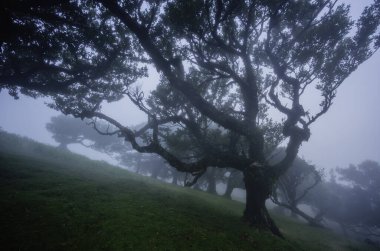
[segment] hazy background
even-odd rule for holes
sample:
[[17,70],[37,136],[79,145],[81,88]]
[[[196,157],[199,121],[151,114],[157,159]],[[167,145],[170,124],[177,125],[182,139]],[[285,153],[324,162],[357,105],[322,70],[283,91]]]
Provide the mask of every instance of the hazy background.
[[[371,159],[380,163],[380,53],[378,51],[372,58],[360,66],[343,84],[339,90],[333,105],[327,114],[321,117],[311,128],[312,135],[309,142],[304,143],[300,150],[300,155],[307,160],[321,168],[345,167],[350,163],[357,164],[366,159]],[[49,121],[51,116],[59,115],[60,113],[49,108],[44,104],[49,99],[33,99],[22,95],[18,101],[8,95],[7,91],[3,90],[0,94],[0,127],[6,131],[19,134],[47,144],[57,145],[45,128],[45,124]],[[114,104],[104,104],[104,112],[127,125],[132,125],[145,121],[146,117],[142,114],[130,103],[124,100]],[[361,12],[364,6],[370,4],[369,0],[347,0],[343,1],[352,5],[352,17],[357,17]],[[75,151],[88,155],[93,158],[111,160],[106,156],[80,146],[69,147]],[[147,94],[157,82],[157,74],[152,71],[152,77],[139,81],[139,83]],[[310,94],[305,102],[310,105],[317,103],[318,96]]]

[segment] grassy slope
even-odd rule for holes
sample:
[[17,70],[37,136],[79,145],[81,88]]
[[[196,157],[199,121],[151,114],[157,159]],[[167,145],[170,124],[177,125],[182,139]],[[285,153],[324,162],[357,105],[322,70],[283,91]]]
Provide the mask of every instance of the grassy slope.
[[[60,152],[53,148],[25,140],[14,139],[12,147],[0,136],[0,196],[0,247],[4,250],[303,250],[353,250],[353,245],[325,230],[311,228],[286,218],[274,217],[288,240],[281,240],[266,232],[250,229],[239,220],[243,207],[241,203],[228,200],[201,192],[162,183],[132,174],[126,171],[101,162],[88,160],[84,157],[66,152]],[[17,150],[24,155],[16,154]]]

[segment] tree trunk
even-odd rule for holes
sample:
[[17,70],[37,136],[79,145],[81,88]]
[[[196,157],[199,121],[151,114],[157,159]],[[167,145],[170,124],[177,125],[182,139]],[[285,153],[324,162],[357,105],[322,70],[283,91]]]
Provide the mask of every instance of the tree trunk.
[[68,144],[67,143],[63,143],[61,142],[58,147],[59,149],[64,150],[68,150]]
[[243,217],[244,220],[254,227],[271,231],[275,235],[283,238],[283,236],[278,228],[274,222],[271,218],[265,205],[265,201],[270,197],[272,186],[273,185],[269,177],[259,170],[255,172],[249,171],[244,171],[244,180],[246,191],[246,203],[244,212]]
[[317,227],[322,227],[324,226],[319,223],[317,218],[314,218],[308,215],[302,211],[296,206],[291,209],[292,214],[293,216],[293,214],[297,216],[298,215],[305,219],[308,223],[310,226]]
[[203,191],[200,186],[198,181],[197,184],[196,182],[193,186],[193,189],[201,191]]
[[216,187],[215,172],[215,168],[211,167],[210,169],[209,167],[209,171],[207,175],[207,183],[208,181],[207,192],[208,192],[212,194],[217,194]]
[[136,174],[140,174],[141,168],[141,158],[139,158],[137,159],[136,170]]
[[157,168],[153,168],[152,173],[151,171],[151,176],[149,177],[156,179],[158,178],[159,172],[160,170]]
[[339,221],[338,223],[340,227],[344,237],[348,238],[348,234],[347,229],[345,225],[344,223],[343,225],[343,223]]
[[[291,206],[290,212],[290,216],[295,219],[299,218],[298,217],[299,211],[300,211],[297,207],[295,203],[292,203]],[[301,216],[303,217],[302,214]]]
[[223,196],[227,198],[232,199],[232,195],[231,197],[234,188],[233,183],[234,183],[231,176],[230,178],[229,176],[226,186],[226,190]]
[[323,226],[320,222],[322,218],[322,214],[319,214],[314,217],[312,217],[307,214],[301,210],[296,206],[289,205],[285,203],[277,202],[279,201],[274,201],[274,203],[278,205],[280,207],[290,210],[291,214],[291,216],[296,217],[300,216],[301,217],[307,221],[310,226],[317,227],[323,227]]
[[173,178],[172,179],[172,184],[177,185],[178,185],[178,173],[175,171],[173,171],[172,174]]

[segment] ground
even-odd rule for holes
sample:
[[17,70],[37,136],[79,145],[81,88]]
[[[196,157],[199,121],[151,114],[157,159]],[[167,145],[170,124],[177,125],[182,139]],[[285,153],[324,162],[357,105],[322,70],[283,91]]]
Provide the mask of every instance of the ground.
[[[93,161],[81,156],[23,139],[16,139],[0,137],[0,227],[1,231],[0,244],[3,250],[367,250],[367,246],[343,238],[325,229],[313,228],[286,217],[272,215],[286,237],[285,241],[267,232],[251,229],[240,220],[244,207],[242,203],[190,189],[167,184],[137,175],[103,162]],[[5,141],[13,140],[12,147]]]

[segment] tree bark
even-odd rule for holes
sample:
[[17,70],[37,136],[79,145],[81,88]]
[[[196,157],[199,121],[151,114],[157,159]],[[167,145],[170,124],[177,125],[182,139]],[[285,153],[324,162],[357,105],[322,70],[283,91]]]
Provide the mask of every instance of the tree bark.
[[223,196],[227,198],[232,199],[232,194],[234,187],[233,185],[233,181],[231,177],[229,177],[226,185],[226,190]]
[[306,220],[310,226],[319,227],[324,227],[317,221],[319,220],[308,215],[302,211],[296,206],[291,209],[292,215],[293,217],[293,213],[296,216],[300,216]]
[[64,150],[68,150],[68,144],[66,143],[61,142],[58,147],[59,149]]
[[270,197],[272,186],[273,185],[269,177],[261,172],[264,170],[257,170],[253,172],[252,170],[244,171],[244,182],[246,190],[246,203],[244,212],[243,219],[252,226],[261,229],[269,230],[275,235],[283,238],[283,236],[278,228],[270,216],[264,202]]
[[[297,206],[293,204],[292,206],[291,204],[290,215],[291,217],[297,219],[298,217],[298,211],[302,211],[298,209]],[[301,216],[303,217],[302,214]]]
[[288,204],[277,201],[272,201],[280,207],[290,210],[291,214],[291,216],[296,218],[299,216],[306,220],[310,226],[317,227],[322,227],[324,226],[320,223],[321,219],[321,214],[317,215],[316,217],[312,217],[305,213],[301,210],[295,205],[288,205]]
[[193,185],[193,189],[201,191],[203,191],[200,186],[198,182]]
[[140,174],[141,168],[141,158],[139,158],[137,159],[136,168],[136,172],[135,170],[136,174]]
[[207,183],[208,181],[207,192],[208,192],[212,194],[217,194],[216,187],[215,172],[215,168],[211,167],[208,172],[207,175]]
[[175,171],[173,171],[172,174],[173,178],[172,179],[172,184],[177,185],[178,185],[178,173]]

